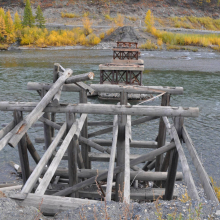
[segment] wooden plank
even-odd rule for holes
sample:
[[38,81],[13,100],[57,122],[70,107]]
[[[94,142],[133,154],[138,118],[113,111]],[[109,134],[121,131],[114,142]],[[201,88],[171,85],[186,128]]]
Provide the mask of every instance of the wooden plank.
[[118,136],[118,115],[114,116],[113,127],[113,136],[112,143],[111,154],[109,164],[108,174],[107,181],[106,197],[106,201],[111,201],[112,190],[112,186],[114,173],[113,174],[114,168],[114,166],[116,154],[116,148]]
[[59,89],[64,83],[67,78],[70,77],[73,71],[71,69],[67,69],[59,79],[55,82],[51,88],[37,105],[30,114],[26,116],[26,117],[23,121],[19,123],[20,125],[19,133],[18,131],[15,135],[14,133],[13,137],[10,139],[9,144],[14,147],[15,147],[20,140],[27,131],[42,115],[42,113],[44,109],[49,103],[53,97],[58,91]]
[[183,94],[183,88],[181,87],[174,87],[156,86],[141,86],[123,85],[125,86],[120,85],[116,85],[98,84],[93,84],[89,85],[96,91],[98,92],[111,93],[117,93],[124,92],[138,94],[156,94],[164,92],[166,92],[170,94]]
[[[161,116],[159,124],[158,141],[158,148],[162,147],[162,145],[163,147],[166,141],[166,127],[163,121],[163,119]],[[156,159],[155,172],[156,170],[156,172],[161,170],[162,163],[163,161],[163,155],[159,155]],[[165,94],[162,96],[161,105],[162,106],[169,106],[170,104],[170,94]],[[162,184],[158,182],[156,183],[155,183],[159,188],[160,186],[160,184]]]
[[96,131],[88,134],[88,138],[96,137],[97,136],[108,133],[112,132],[113,128],[113,126],[110,127]]
[[[88,153],[91,152],[91,147],[89,146],[84,145],[86,144],[81,144],[81,148],[82,158],[86,169],[87,167],[87,169],[91,168],[91,163],[88,157]],[[79,99],[80,103],[87,103],[87,94],[85,90],[81,89],[80,93],[79,94]],[[87,121],[87,117],[84,123],[84,125],[81,132],[81,136],[85,138],[88,138],[88,132]],[[87,106],[88,108],[88,104],[86,104]],[[90,107],[90,104],[89,105]]]
[[77,83],[78,82],[90,80],[93,80],[95,75],[94,74],[93,72],[88,72],[90,73],[78,74],[80,75],[75,75],[67,79],[66,78],[65,84]]
[[82,144],[84,144],[93,148],[101,152],[105,153],[105,152],[110,154],[111,152],[111,150],[109,148],[103,147],[100,145],[96,143],[91,140],[85,138],[81,136],[79,138],[79,142]]
[[[77,184],[72,187],[69,187],[54,194],[54,195],[59,196],[65,196],[70,194],[75,191],[79,190],[85,187],[94,183],[95,183],[96,179],[98,181],[100,181],[107,178],[108,172],[106,172],[93,177],[92,177],[82,182]],[[169,144],[164,146],[158,149],[154,150],[147,154],[141,156],[133,160],[132,161],[131,159],[130,166],[134,166],[145,161],[152,160],[158,155],[168,151],[174,148],[176,146],[172,143]],[[123,165],[117,166],[114,169],[114,174],[116,174],[118,173],[124,169],[124,163]]]
[[183,125],[182,134],[184,141],[192,159],[194,165],[196,169],[202,185],[204,189],[206,195],[208,199],[217,202],[219,202],[214,191],[210,180],[208,175],[205,170],[201,161],[197,153],[193,143],[185,127]]
[[125,164],[124,181],[124,193],[123,202],[129,204],[130,202],[130,148],[131,130],[131,116],[128,115],[127,118],[127,122],[125,128]]
[[9,132],[15,127],[15,123],[14,120],[12,121],[8,124],[2,129],[0,131],[0,139],[1,139]]
[[181,162],[184,178],[184,179],[186,183],[188,191],[188,193],[192,199],[200,200],[199,199],[199,198],[197,190],[195,186],[195,184],[193,180],[192,175],[190,171],[190,169],[188,165],[187,160],[185,156],[184,151],[183,151],[181,143],[178,136],[176,128],[175,128],[173,124],[171,127],[171,132],[173,136],[174,140],[178,153]]
[[[77,166],[77,145],[76,140],[73,140],[73,137],[68,147],[68,162],[69,180],[69,186],[72,186],[78,183]],[[66,132],[68,133],[72,126],[75,121],[75,117],[73,113],[67,113],[66,116],[67,126],[67,130]]]
[[81,88],[82,89],[83,89],[88,92],[89,95],[91,95],[95,94],[95,90],[88,85],[82,82],[76,82],[75,84]]
[[26,132],[26,136],[27,148],[35,162],[36,162],[37,165],[40,160],[41,159],[37,151],[33,145],[27,133]]
[[113,122],[103,121],[95,121],[91,122],[88,122],[88,126],[102,126],[109,125],[113,125]]
[[[123,166],[123,170],[117,174],[116,175],[116,201],[120,202],[119,201],[123,202],[124,194],[124,180],[125,160],[125,128],[127,121],[127,116],[125,115],[118,115],[118,133],[116,157],[117,157],[116,165],[119,166]],[[122,92],[120,94],[120,105],[127,105],[128,97],[128,93]],[[116,105],[119,106],[119,103]]]
[[[199,108],[193,107],[181,107],[159,106],[151,106],[143,105],[145,106],[135,105],[128,106],[126,105],[122,105],[100,104],[90,104],[88,109],[88,104],[62,104],[57,107],[50,105],[43,109],[44,112],[55,112],[66,113],[68,112],[79,113],[95,114],[114,115],[116,114],[121,115],[152,116],[169,116],[176,117],[174,116],[191,117],[198,117],[199,113]],[[18,110],[27,111],[31,111],[36,108],[37,103],[31,102],[27,103],[11,102],[0,102],[0,110],[5,111],[11,111]]]
[[33,171],[29,179],[28,179],[21,192],[24,193],[30,193],[32,190],[37,181],[44,169],[48,161],[51,157],[58,144],[60,140],[63,136],[66,130],[66,123],[64,123],[59,131],[51,144],[47,150],[42,157],[40,161],[37,165],[35,169]]
[[[51,132],[51,128],[47,125],[48,124],[44,122],[43,124],[44,130],[44,138],[45,142],[44,143],[45,149],[48,149],[52,142]],[[50,120],[50,113],[46,112],[43,115],[44,118]],[[47,92],[45,91],[47,90],[41,90],[41,98],[43,99]],[[53,158],[54,157],[51,157],[48,162],[48,166],[50,164]]]
[[[18,143],[18,149],[20,161],[21,168],[22,172],[22,176],[23,184],[25,184],[28,179],[30,175],[29,158],[28,159],[27,145],[26,136],[25,136],[21,138],[21,139]],[[23,116],[22,112],[19,112],[15,111],[14,114],[14,120],[16,124],[18,124],[23,120]]]
[[[59,212],[78,208],[84,205],[88,205],[95,204],[99,201],[92,200],[88,200],[76,198],[64,197],[55,196],[43,195],[38,195],[30,193],[28,194],[24,194],[10,195],[10,198],[15,200],[20,206],[33,206],[39,209],[39,203],[40,205],[40,211],[45,215],[54,215]],[[24,200],[18,199],[24,197],[23,195],[27,196]]]

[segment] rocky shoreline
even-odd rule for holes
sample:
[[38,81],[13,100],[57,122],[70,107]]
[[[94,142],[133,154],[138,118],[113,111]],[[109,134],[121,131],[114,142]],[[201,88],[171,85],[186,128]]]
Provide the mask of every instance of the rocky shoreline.
[[38,209],[34,207],[30,207],[20,206],[14,201],[9,198],[10,193],[20,192],[16,190],[8,192],[4,194],[0,192],[0,219],[10,219],[12,220],[31,219],[85,219],[91,220],[102,219],[109,219],[113,220],[124,219],[153,219],[159,219],[220,219],[220,205],[214,202],[207,200],[202,188],[198,187],[197,188],[200,197],[200,201],[189,200],[191,198],[187,198],[186,187],[184,183],[176,182],[175,187],[178,193],[178,199],[170,201],[157,200],[151,203],[147,202],[143,202],[133,201],[130,205],[126,205],[122,203],[113,202],[109,202],[105,204],[105,202],[100,202],[94,205],[88,205],[67,211],[59,212],[53,217],[49,216],[43,216],[40,211],[40,204]]

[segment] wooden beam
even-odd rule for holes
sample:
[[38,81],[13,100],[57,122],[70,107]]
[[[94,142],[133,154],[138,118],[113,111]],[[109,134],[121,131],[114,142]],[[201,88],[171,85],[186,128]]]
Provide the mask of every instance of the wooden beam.
[[45,215],[54,215],[59,212],[78,208],[84,205],[88,205],[95,204],[99,201],[92,200],[88,200],[76,198],[64,197],[55,196],[43,195],[38,195],[30,193],[26,194],[12,194],[11,193],[10,198],[14,200],[21,206],[33,206],[39,209],[39,203],[40,205],[40,211]]
[[76,82],[75,84],[81,88],[82,89],[83,89],[91,95],[93,95],[95,92],[95,90],[93,89],[88,85],[82,82]]
[[[166,141],[166,127],[163,121],[163,119],[161,116],[159,125],[158,140],[158,148],[160,148],[160,147],[164,146],[164,145]],[[161,168],[163,159],[163,155],[159,155],[156,159],[155,169],[156,173],[157,171],[161,171]],[[165,94],[162,96],[161,105],[162,106],[169,106],[170,104],[170,94]],[[159,187],[160,187],[160,183],[158,182],[156,183],[155,184]]]
[[112,186],[114,173],[114,166],[116,154],[116,148],[118,136],[118,115],[114,116],[113,127],[113,138],[112,143],[111,154],[109,164],[108,174],[107,181],[106,197],[106,201],[111,201],[112,190]]
[[[69,187],[54,194],[55,195],[65,196],[70,194],[75,191],[79,190],[89,185],[94,183],[96,180],[99,181],[100,181],[107,178],[108,172],[106,172],[104,173],[88,179],[80,183],[79,183],[72,187]],[[165,146],[150,152],[150,153],[143,155],[138,158],[135,159],[130,162],[130,166],[134,166],[145,161],[152,160],[158,155],[168,151],[174,148],[176,146],[172,143],[170,144]],[[123,165],[117,166],[114,169],[114,173],[116,174],[123,170],[124,168],[124,163]]]
[[128,93],[139,94],[156,94],[164,92],[166,92],[170,94],[183,94],[183,88],[181,87],[174,87],[156,86],[140,86],[124,85],[126,86],[116,85],[98,84],[91,84],[90,86],[97,92],[116,93],[124,92]]
[[[88,157],[88,153],[91,152],[91,147],[89,146],[84,145],[86,144],[81,144],[81,148],[82,158],[86,169],[87,167],[87,169],[91,168],[91,162],[90,162]],[[79,99],[80,103],[87,103],[87,92],[83,89],[82,88],[79,94]],[[81,134],[82,137],[87,138],[88,138],[88,132],[87,121],[87,117],[86,119],[83,126]],[[88,106],[88,104],[86,104],[87,106]],[[89,103],[89,107],[90,105]]]
[[[69,112],[78,113],[97,114],[112,115],[121,114],[119,115],[153,116],[169,116],[176,117],[174,116],[191,117],[199,117],[199,108],[193,107],[181,107],[159,106],[142,106],[134,105],[129,106],[125,105],[97,104],[90,104],[88,109],[88,104],[61,104],[57,107],[50,105],[42,110],[45,112],[56,112],[65,113]],[[5,111],[15,111],[13,110],[31,111],[36,108],[37,103],[29,102],[30,103],[12,102],[0,102],[0,110]]]
[[128,115],[127,118],[127,120],[125,128],[125,164],[124,181],[124,193],[123,202],[129,204],[130,202],[130,149],[131,131],[131,116]]
[[[72,186],[78,183],[77,166],[77,140],[74,140],[73,137],[69,144],[68,149],[68,162],[69,180],[69,186]],[[67,125],[67,129],[66,132],[68,133],[72,126],[75,121],[75,117],[73,113],[67,113],[66,116]]]
[[185,127],[186,126],[183,126],[182,133],[183,139],[189,152],[192,159],[194,165],[196,169],[202,185],[204,189],[206,195],[208,199],[216,202],[219,203],[219,202],[213,189],[212,184],[208,175],[205,170],[201,161],[200,160],[193,143]]
[[49,147],[42,157],[40,161],[37,165],[28,179],[21,192],[24,193],[30,193],[35,185],[37,181],[44,169],[47,163],[51,157],[58,144],[60,140],[63,136],[66,130],[66,123],[64,123],[58,133]]
[[63,74],[54,84],[51,88],[37,105],[25,119],[19,123],[20,125],[19,132],[13,135],[14,136],[10,139],[9,144],[14,147],[15,147],[20,140],[27,131],[42,115],[42,113],[44,109],[49,103],[53,97],[58,91],[59,89],[64,83],[67,78],[71,76],[73,70],[67,69]]
[[36,162],[37,165],[40,160],[41,159],[37,151],[33,145],[27,133],[26,134],[27,148],[35,162]]
[[9,132],[15,127],[15,124],[14,120],[12,121],[3,128],[0,130],[0,139],[1,139]]
[[185,181],[187,186],[188,192],[191,198],[197,200],[199,200],[199,196],[193,180],[192,175],[190,171],[190,169],[188,165],[187,160],[185,156],[184,152],[182,148],[181,142],[180,142],[178,134],[176,129],[173,124],[171,127],[171,132],[174,139],[174,140],[179,157],[181,162],[184,178]]
[[94,74],[93,72],[90,72],[88,73],[76,75],[73,76],[68,79],[66,79],[65,84],[77,83],[78,82],[90,80],[93,80],[95,75]]

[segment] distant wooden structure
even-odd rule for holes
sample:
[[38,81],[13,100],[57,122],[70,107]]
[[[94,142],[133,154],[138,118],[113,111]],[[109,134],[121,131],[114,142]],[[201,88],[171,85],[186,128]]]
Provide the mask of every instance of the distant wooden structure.
[[[183,88],[179,87],[117,85],[93,84],[89,86],[82,81],[93,80],[94,74],[90,73],[72,76],[73,70],[65,69],[59,64],[54,64],[53,83],[44,83],[28,82],[28,90],[36,90],[41,96],[40,102],[0,102],[0,111],[14,111],[14,119],[0,131],[0,151],[8,144],[14,148],[18,147],[23,184],[22,193],[12,194],[11,198],[21,205],[31,205],[41,209],[44,214],[54,214],[62,210],[70,209],[88,203],[93,204],[97,202],[94,198],[119,201],[129,203],[130,199],[153,200],[159,197],[169,200],[175,196],[174,187],[176,179],[182,179],[182,173],[177,172],[178,157],[183,168],[183,175],[191,199],[199,199],[198,193],[193,180],[182,146],[183,140],[186,144],[198,173],[208,199],[218,201],[207,174],[205,171],[184,125],[184,117],[196,117],[200,114],[198,108],[170,107],[170,95],[183,94]],[[132,139],[131,126],[152,121],[159,120],[158,136],[155,141],[137,140]],[[128,93],[140,94],[162,94],[161,106],[129,105],[128,100]],[[120,93],[120,101],[117,105],[87,103],[87,92],[91,93],[98,92],[113,93]],[[37,141],[45,145],[45,153],[41,158],[37,150],[32,143],[27,133],[29,128],[40,125],[44,131],[44,137],[40,137]],[[60,103],[60,95],[66,91],[79,93],[79,103]],[[113,121],[92,121],[88,119],[90,114],[114,115]],[[109,170],[92,169],[91,161],[109,161]],[[130,155],[130,147],[135,148],[153,149],[152,151],[139,155]],[[155,188],[138,188],[137,181],[154,181]],[[29,168],[28,150],[36,163],[36,168]],[[105,126],[109,127],[88,133],[88,126]],[[93,137],[112,132],[112,139],[98,139]],[[58,167],[62,160],[68,160],[68,165],[64,170]],[[65,121],[55,121],[59,114],[66,114]],[[166,132],[170,134],[170,142],[166,142]],[[23,118],[23,112],[30,112],[27,116]],[[100,153],[91,151],[92,148]],[[56,136],[54,130],[58,130]],[[99,187],[100,193],[96,192]],[[79,199],[81,197],[90,199]],[[150,171],[155,168],[155,172]],[[115,181],[115,187],[112,186]],[[134,115],[136,119],[132,119]]]

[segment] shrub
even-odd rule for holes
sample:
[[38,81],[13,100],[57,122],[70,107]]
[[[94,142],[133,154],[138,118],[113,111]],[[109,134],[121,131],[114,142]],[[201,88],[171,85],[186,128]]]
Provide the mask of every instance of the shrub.
[[158,46],[162,46],[163,42],[161,38],[158,38],[157,42]]
[[64,18],[76,18],[80,16],[73,13],[65,13],[61,12],[61,17]]
[[101,39],[94,34],[92,34],[88,36],[88,45],[95,45],[100,43]]
[[114,29],[116,28],[111,27],[113,28],[111,28],[105,32],[107,33],[105,34],[109,35],[116,30]]
[[104,39],[105,35],[105,33],[101,32],[103,33],[100,33],[99,37],[101,40]]
[[140,48],[142,49],[146,49],[151,50],[158,49],[157,45],[151,42],[151,40],[147,40],[146,43],[141,45]]
[[117,16],[118,17],[114,18],[114,23],[117,24],[115,25],[120,27],[124,26],[124,18],[121,14],[117,14]]

